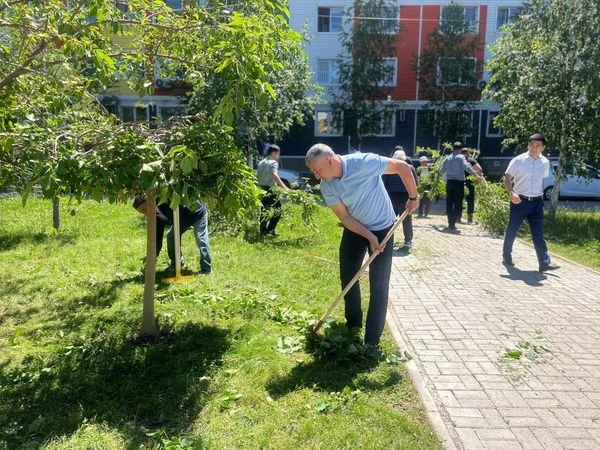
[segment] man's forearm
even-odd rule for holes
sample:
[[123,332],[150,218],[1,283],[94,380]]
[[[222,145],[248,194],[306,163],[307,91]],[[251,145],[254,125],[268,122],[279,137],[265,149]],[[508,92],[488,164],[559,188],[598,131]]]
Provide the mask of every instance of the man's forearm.
[[503,182],[504,187],[508,194],[512,194],[511,193],[513,190],[512,179],[505,175]]
[[399,172],[398,174],[402,180],[403,183],[409,195],[409,197],[413,198],[417,197],[418,193],[417,191],[416,182],[411,170],[408,166],[404,166]]
[[366,238],[369,239],[373,233],[369,230],[361,223],[350,215],[340,219],[345,228],[349,229],[349,230]]

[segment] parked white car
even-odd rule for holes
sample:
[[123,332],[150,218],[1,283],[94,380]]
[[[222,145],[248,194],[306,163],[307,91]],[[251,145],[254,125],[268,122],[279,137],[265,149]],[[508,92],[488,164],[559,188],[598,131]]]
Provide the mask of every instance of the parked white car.
[[[566,166],[565,170],[566,176],[560,183],[560,197],[579,198],[593,198],[600,199],[600,174],[598,170],[588,165],[583,165],[578,172],[574,166]],[[550,200],[553,191],[555,174],[557,163],[551,164],[550,175],[543,180],[544,191],[543,192],[545,200]],[[587,177],[582,175],[587,173]]]
[[292,187],[293,183],[297,183],[296,187],[297,186],[302,186],[303,182],[298,173],[290,170],[278,168],[278,174],[284,183],[288,187]]
[[[305,183],[305,179],[304,181],[297,172],[285,169],[279,168],[278,173],[283,182],[288,188],[292,187],[302,189]],[[257,170],[255,167],[255,174]]]

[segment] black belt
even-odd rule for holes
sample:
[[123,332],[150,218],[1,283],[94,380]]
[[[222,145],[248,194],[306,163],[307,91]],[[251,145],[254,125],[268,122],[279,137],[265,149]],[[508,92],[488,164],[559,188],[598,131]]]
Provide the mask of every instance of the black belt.
[[537,200],[542,199],[542,196],[528,196],[520,195],[519,193],[519,197],[523,200],[533,201]]

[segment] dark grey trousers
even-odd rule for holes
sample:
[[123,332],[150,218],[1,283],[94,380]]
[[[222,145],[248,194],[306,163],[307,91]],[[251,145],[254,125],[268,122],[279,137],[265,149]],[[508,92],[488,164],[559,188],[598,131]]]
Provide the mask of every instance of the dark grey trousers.
[[[365,343],[378,345],[385,325],[393,251],[393,236],[388,242],[384,251],[374,259],[369,268],[370,298],[365,329]],[[368,240],[360,235],[344,228],[339,250],[341,284],[343,289],[359,270],[362,265],[364,257],[367,251],[371,253]],[[345,316],[348,328],[362,327],[363,315],[361,305],[361,295],[359,281],[345,296]],[[391,227],[373,232],[381,242]]]

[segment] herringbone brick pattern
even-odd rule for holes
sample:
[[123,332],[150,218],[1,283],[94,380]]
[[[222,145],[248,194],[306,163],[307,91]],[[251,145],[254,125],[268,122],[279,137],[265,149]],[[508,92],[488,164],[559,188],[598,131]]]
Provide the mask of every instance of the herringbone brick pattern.
[[[410,254],[396,252],[391,284],[390,312],[411,352],[428,391],[432,395],[457,447],[468,449],[600,449],[600,274],[562,260],[554,260],[561,266],[559,270],[542,274],[538,272],[534,249],[516,241],[513,255],[517,268],[509,271],[501,265],[502,240],[493,238],[476,226],[461,226],[461,234],[448,234],[440,231],[444,224],[444,216],[435,216],[431,219],[415,219],[415,247]],[[520,359],[509,358],[507,349],[522,351]]]

